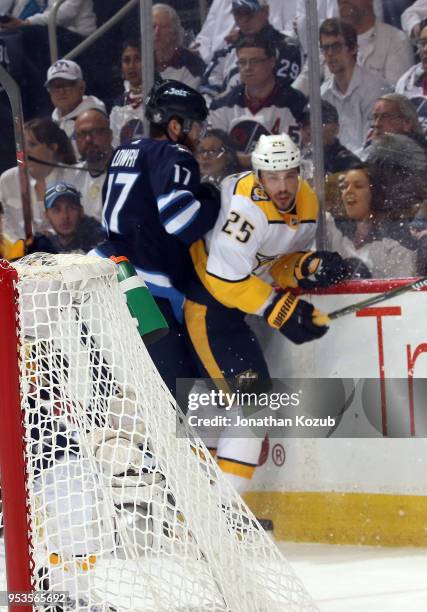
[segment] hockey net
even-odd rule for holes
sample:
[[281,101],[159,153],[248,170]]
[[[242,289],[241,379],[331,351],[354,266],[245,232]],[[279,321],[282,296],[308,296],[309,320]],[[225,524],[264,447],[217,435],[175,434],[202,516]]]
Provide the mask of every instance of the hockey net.
[[[314,604],[299,579],[234,490],[223,477],[202,442],[187,427],[185,436],[176,436],[177,419],[182,415],[152,362],[128,310],[116,278],[115,264],[90,256],[34,254],[13,265],[0,264],[0,285],[12,282],[12,319],[5,316],[7,297],[1,297],[3,331],[14,320],[18,343],[6,359],[16,360],[19,380],[17,408],[24,469],[19,470],[9,455],[0,454],[9,591],[24,583],[12,573],[27,571],[32,591],[67,592],[65,603],[58,607],[34,606],[35,610],[150,611],[233,611],[316,610]],[[25,511],[25,555],[12,541],[19,504]],[[10,411],[14,401],[2,394],[3,414]],[[0,444],[6,444],[12,434],[2,426]],[[15,568],[13,555],[20,555],[21,570]],[[18,479],[23,478],[24,495],[19,496]],[[6,513],[8,499],[14,499],[13,509]],[[15,469],[11,488],[8,472]]]

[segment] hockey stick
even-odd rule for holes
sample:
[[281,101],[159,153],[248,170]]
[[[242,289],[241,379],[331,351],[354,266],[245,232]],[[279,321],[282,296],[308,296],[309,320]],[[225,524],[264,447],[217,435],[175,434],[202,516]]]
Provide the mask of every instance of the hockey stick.
[[33,161],[41,165],[48,166],[52,168],[60,168],[75,171],[81,171],[90,172],[90,169],[86,167],[74,165],[67,164],[59,162],[51,162],[40,159],[31,155],[27,155],[27,159],[30,161]]
[[427,286],[427,277],[422,277],[416,281],[366,299],[344,307],[327,314],[322,314],[314,317],[314,320],[317,325],[327,325],[334,320],[381,302],[386,301],[412,290],[418,291]]
[[25,244],[31,244],[33,239],[32,219],[32,215],[30,191],[30,185],[27,166],[27,159],[25,150],[24,131],[24,123],[22,107],[22,102],[19,88],[15,80],[9,74],[4,67],[0,65],[0,83],[4,88],[8,97],[11,107],[13,122],[16,150],[16,154],[24,222]]

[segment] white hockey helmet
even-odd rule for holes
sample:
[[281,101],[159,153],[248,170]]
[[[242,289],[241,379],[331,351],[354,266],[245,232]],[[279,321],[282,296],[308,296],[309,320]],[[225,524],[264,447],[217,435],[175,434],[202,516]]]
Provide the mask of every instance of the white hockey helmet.
[[257,173],[261,170],[272,171],[288,170],[299,167],[301,160],[301,154],[299,148],[287,134],[284,133],[276,135],[261,135],[251,156],[252,167]]

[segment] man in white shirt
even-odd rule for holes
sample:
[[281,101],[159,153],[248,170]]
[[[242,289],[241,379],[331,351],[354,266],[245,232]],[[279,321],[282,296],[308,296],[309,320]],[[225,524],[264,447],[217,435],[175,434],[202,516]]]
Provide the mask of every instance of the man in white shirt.
[[[232,12],[232,0],[213,0],[207,16],[202,28],[196,38],[193,49],[198,51],[205,62],[209,63],[215,51],[216,51],[226,44],[226,38],[235,27],[235,22]],[[277,30],[290,36],[294,35],[294,27],[293,23],[295,18],[297,0],[269,0],[269,7],[270,9],[269,20],[272,26]]]
[[391,88],[387,82],[379,76],[360,66],[356,63],[357,51],[357,33],[351,25],[337,18],[332,18],[324,21],[319,29],[320,39],[320,48],[328,68],[332,76],[324,82],[321,88],[322,98],[332,104],[338,111],[340,123],[339,139],[349,149],[356,154],[363,145],[370,126],[370,116],[375,101],[385,93],[391,92]]
[[[307,34],[306,11],[305,0],[297,0],[295,23],[295,27],[297,35],[305,53],[307,53]],[[338,17],[339,15],[337,0],[317,0],[317,6],[318,20],[319,26],[326,18]],[[383,13],[382,0],[374,0],[374,7],[375,15],[381,22],[383,18]]]
[[340,18],[353,26],[357,33],[358,53],[358,63],[369,70],[380,75],[394,87],[400,77],[413,63],[414,58],[411,44],[407,36],[400,30],[377,19],[374,11],[373,0],[337,0]]
[[[378,0],[318,0],[318,16],[320,25],[326,18],[338,16],[349,23],[355,28],[357,35],[358,51],[357,60],[358,64],[380,75],[393,86],[413,62],[413,51],[408,37],[398,29],[386,24],[381,21],[382,9],[378,4]],[[306,22],[305,9],[302,5],[305,0],[299,0],[298,13],[296,24],[297,31],[302,45],[306,51]],[[309,92],[309,75],[307,61],[301,73],[294,83],[294,86],[307,96]],[[330,73],[325,69],[325,78],[331,77]],[[321,69],[324,70],[324,62],[321,56]]]
[[[65,0],[58,9],[56,20],[57,26],[68,30],[82,37],[89,36],[96,28],[96,18],[94,13],[92,0]],[[49,0],[46,2],[39,0],[37,2],[40,6],[40,11],[28,10],[29,0],[16,0],[13,2],[9,2],[9,6],[5,12],[9,12],[11,19],[1,27],[8,30],[23,26],[47,26],[50,14],[51,14],[55,0]],[[27,16],[28,13],[34,13],[29,15]]]
[[89,109],[80,114],[76,120],[74,136],[82,163],[80,171],[76,172],[73,178],[73,183],[82,195],[82,202],[85,214],[101,221],[102,217],[102,190],[106,176],[106,171],[113,153],[112,142],[112,133],[107,115],[98,109]]
[[[56,0],[34,0],[33,5],[29,6],[28,0],[16,0],[10,10],[7,20],[0,23],[0,30],[8,33],[8,45],[15,46],[17,55],[22,55],[24,75],[20,79],[20,85],[26,84],[26,88],[23,93],[24,103],[24,110],[26,119],[35,116],[41,116],[46,114],[48,102],[43,87],[45,75],[50,63],[50,55],[48,29],[48,22]],[[59,56],[63,56],[80,43],[96,29],[96,20],[92,0],[65,0],[59,8],[56,20],[56,37],[58,46]]]
[[[96,108],[106,113],[105,104],[95,96],[89,96],[84,94],[86,86],[80,66],[75,61],[62,59],[57,61],[49,68],[45,85],[48,91],[52,103],[55,108],[52,114],[52,118],[66,133],[69,138],[73,136],[75,122],[78,116],[84,111],[92,108]],[[78,156],[78,149],[73,141],[74,149]]]

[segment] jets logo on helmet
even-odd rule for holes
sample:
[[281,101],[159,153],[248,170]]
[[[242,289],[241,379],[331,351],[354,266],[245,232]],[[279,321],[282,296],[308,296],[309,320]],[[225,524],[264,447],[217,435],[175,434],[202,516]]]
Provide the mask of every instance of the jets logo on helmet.
[[253,168],[257,173],[262,170],[267,171],[273,171],[288,170],[300,167],[301,155],[299,148],[288,135],[283,133],[278,135],[262,135],[259,139],[253,152],[251,158]]
[[190,92],[186,90],[181,89],[177,89],[173,87],[168,90],[165,91],[165,95],[174,95],[178,96],[187,97],[190,95]]

